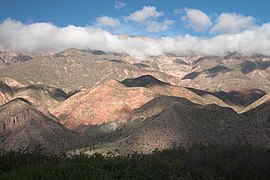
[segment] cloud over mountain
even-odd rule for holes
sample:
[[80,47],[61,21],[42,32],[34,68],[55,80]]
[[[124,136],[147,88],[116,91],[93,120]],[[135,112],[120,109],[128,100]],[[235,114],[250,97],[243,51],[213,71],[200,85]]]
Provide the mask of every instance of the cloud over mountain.
[[[150,40],[146,38],[134,37],[122,37],[111,33],[100,28],[96,28],[91,26],[83,26],[85,27],[71,25],[64,27],[58,27],[50,23],[39,23],[25,24],[11,19],[7,19],[0,24],[0,51],[15,51],[34,54],[58,52],[68,48],[91,49],[97,49],[109,52],[123,53],[127,53],[142,60],[148,56],[156,56],[165,53],[172,53],[180,55],[200,54],[207,55],[223,55],[227,52],[232,52],[236,51],[249,54],[259,54],[270,55],[270,23],[267,23],[260,26],[255,26],[251,29],[242,31],[243,32],[232,34],[222,34],[206,38],[202,38],[195,36],[188,35],[169,37],[162,37],[158,39],[154,39]],[[151,31],[159,30],[153,27]],[[166,28],[166,26],[161,28]]]

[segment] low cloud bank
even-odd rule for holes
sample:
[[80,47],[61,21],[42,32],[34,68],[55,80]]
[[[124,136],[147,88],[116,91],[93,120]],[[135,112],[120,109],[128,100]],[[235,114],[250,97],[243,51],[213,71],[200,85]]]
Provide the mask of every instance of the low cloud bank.
[[71,25],[64,27],[58,27],[49,23],[44,23],[22,24],[22,23],[8,18],[0,24],[0,51],[14,51],[35,54],[52,53],[61,51],[69,48],[88,49],[96,49],[108,52],[127,53],[136,58],[140,59],[144,59],[150,56],[156,56],[165,53],[173,53],[179,55],[189,55],[196,54],[221,56],[228,52],[232,52],[236,51],[246,54],[257,54],[270,55],[270,22],[239,33],[233,34],[229,34],[217,35],[210,38],[203,38],[189,35],[172,37],[164,37],[157,39],[122,36],[115,35],[100,28],[95,28],[90,26],[80,27]]

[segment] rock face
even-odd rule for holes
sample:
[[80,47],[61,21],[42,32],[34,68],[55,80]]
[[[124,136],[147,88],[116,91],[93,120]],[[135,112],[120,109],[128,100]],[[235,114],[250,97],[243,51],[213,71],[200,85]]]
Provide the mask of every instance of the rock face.
[[1,152],[12,150],[40,150],[44,152],[50,152],[57,153],[66,151],[79,145],[79,139],[74,132],[70,131],[59,123],[57,119],[49,113],[46,115],[34,108],[30,102],[21,98],[17,98],[19,99],[14,99],[5,104],[0,107],[0,148]]
[[150,91],[146,89],[141,87],[131,88],[126,87],[117,81],[112,80],[104,83],[93,88],[89,90],[82,91],[72,96],[56,109],[54,113],[60,120],[63,125],[70,128],[78,128],[84,126],[100,125],[106,122],[114,121],[122,116],[127,114],[136,108],[138,108],[154,98],[154,94]]

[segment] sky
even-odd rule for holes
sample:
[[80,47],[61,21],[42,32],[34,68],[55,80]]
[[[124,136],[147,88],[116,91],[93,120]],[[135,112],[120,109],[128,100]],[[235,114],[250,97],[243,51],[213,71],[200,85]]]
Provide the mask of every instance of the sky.
[[[248,54],[261,54],[270,55],[270,18],[269,14],[270,0],[166,0],[141,0],[137,1],[125,0],[116,1],[112,0],[100,0],[96,1],[86,0],[69,1],[57,0],[59,1],[51,0],[42,1],[32,0],[1,0],[0,27],[0,51],[16,51],[37,54],[56,52],[63,50],[66,48],[99,49],[108,52],[122,52],[127,53],[137,58],[143,59],[153,55],[159,55],[165,53],[173,53],[181,55],[199,54],[210,55],[223,55],[228,52],[237,51]],[[139,36],[147,36],[155,39],[150,40],[146,38],[132,38],[120,36],[118,35],[125,34]]]

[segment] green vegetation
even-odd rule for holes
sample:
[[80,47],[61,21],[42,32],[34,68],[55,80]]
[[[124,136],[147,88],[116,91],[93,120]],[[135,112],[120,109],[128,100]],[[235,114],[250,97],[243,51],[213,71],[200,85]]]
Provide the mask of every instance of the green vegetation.
[[93,156],[89,157],[81,155],[70,158],[60,155],[44,155],[34,152],[19,153],[11,152],[0,157],[0,179],[208,179],[270,179],[270,173],[269,169],[270,165],[270,150],[266,149],[248,146],[235,147],[233,146],[209,146],[197,145],[187,150],[181,149],[176,149],[160,151],[156,151],[149,155],[136,154],[125,157],[105,157],[97,154]]

